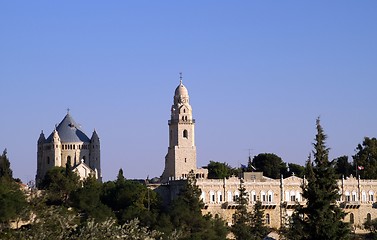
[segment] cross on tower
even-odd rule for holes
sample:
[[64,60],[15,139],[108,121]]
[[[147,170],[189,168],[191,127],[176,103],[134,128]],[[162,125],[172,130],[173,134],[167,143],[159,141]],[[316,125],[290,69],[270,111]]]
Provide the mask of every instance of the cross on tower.
[[180,82],[182,85],[182,72],[178,73],[180,74]]

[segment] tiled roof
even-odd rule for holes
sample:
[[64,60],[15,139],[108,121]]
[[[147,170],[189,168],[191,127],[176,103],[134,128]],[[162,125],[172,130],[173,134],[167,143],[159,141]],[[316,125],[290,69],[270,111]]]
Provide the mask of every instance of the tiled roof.
[[[61,122],[56,128],[57,131],[59,135],[61,143],[62,142],[90,142],[90,140],[86,134],[82,131],[80,127],[74,120],[68,112],[67,114]],[[51,142],[53,138],[53,132],[46,140],[46,142]]]

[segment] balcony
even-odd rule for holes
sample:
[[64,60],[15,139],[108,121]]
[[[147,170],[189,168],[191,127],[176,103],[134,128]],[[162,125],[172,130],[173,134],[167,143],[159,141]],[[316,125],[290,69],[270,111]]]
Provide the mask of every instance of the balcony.
[[276,203],[272,202],[269,202],[266,201],[262,202],[262,209],[275,209],[276,207]]
[[195,123],[195,119],[188,120],[174,119],[172,120],[168,120],[168,123],[169,125],[174,124],[179,124],[177,123],[184,124],[193,124]]
[[341,202],[340,205],[341,208],[350,209],[358,209],[360,206],[360,202],[358,201],[343,201],[345,202]]

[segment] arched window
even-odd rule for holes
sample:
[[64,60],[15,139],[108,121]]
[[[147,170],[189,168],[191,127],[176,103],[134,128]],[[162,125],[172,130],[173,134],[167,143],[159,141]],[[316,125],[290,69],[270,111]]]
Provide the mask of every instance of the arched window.
[[345,194],[345,200],[346,202],[350,202],[350,195],[349,191],[346,191]]
[[350,223],[353,224],[354,224],[354,214],[352,213],[350,213]]
[[183,109],[183,113],[186,113],[185,109]]
[[273,202],[273,193],[270,189],[268,192],[267,202],[268,201],[269,202]]
[[285,199],[286,201],[290,201],[290,193],[291,192],[287,191],[285,193]]
[[229,191],[227,193],[228,197],[227,195],[227,200],[228,202],[232,202],[233,200],[232,193],[233,192]]
[[369,212],[367,215],[367,221],[370,222],[371,220],[371,214]]
[[84,157],[82,158],[84,163],[86,163],[86,156],[82,156]]
[[367,201],[366,198],[367,200],[366,196],[366,192],[364,191],[362,191],[362,202],[366,202]]
[[251,192],[251,196],[250,201],[252,202],[256,202],[256,193],[253,189]]
[[222,193],[223,192],[219,191],[217,193],[217,202],[220,203],[223,201]]
[[270,218],[270,214],[267,213],[266,216],[266,224],[270,224],[271,220]]
[[295,202],[296,200],[296,195],[295,191],[292,190],[290,193],[290,201]]
[[47,157],[47,164],[50,164],[50,157]]
[[266,193],[263,191],[261,191],[261,200],[262,202],[266,202]]
[[357,193],[358,192],[354,191],[352,193],[352,200],[353,202],[357,201]]
[[186,130],[183,131],[183,136],[184,138],[188,138],[188,131]]
[[373,191],[369,191],[369,201],[374,202],[374,192]]
[[212,191],[210,191],[210,202],[213,203],[215,202],[215,193]]

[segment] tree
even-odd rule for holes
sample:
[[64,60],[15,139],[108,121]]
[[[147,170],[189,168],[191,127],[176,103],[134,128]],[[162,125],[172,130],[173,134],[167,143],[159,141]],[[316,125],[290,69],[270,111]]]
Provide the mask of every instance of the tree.
[[68,200],[71,193],[78,189],[80,186],[79,176],[74,172],[70,169],[70,163],[67,163],[65,168],[61,167],[54,167],[47,172],[44,178],[41,183],[40,187],[46,191],[47,199],[48,204],[57,205],[68,204]]
[[302,178],[304,177],[305,167],[297,164],[292,163],[288,163],[288,169],[289,167],[288,176],[292,176],[293,174],[298,177]]
[[28,214],[27,203],[25,194],[21,190],[21,185],[15,181],[12,177],[12,171],[10,167],[10,162],[7,157],[7,153],[5,149],[3,153],[0,157],[0,230],[5,227],[8,227],[10,220],[14,220],[18,218],[27,216]]
[[[296,229],[304,229],[296,234],[296,235],[304,233],[300,239],[330,239],[348,239],[350,231],[348,223],[343,222],[345,215],[344,211],[336,204],[336,200],[340,197],[337,181],[337,177],[334,170],[333,163],[328,160],[329,149],[326,147],[325,142],[327,137],[324,133],[323,128],[321,127],[319,118],[317,118],[316,125],[317,133],[315,138],[313,154],[314,158],[314,163],[309,159],[306,166],[306,170],[307,184],[302,186],[303,192],[302,196],[307,200],[306,205],[296,213],[303,218]],[[295,230],[295,225],[289,228],[291,229]]]
[[213,161],[209,161],[211,162],[207,165],[208,173],[208,178],[211,179],[219,179],[228,178],[233,175],[235,174],[235,172],[228,164],[224,163],[217,162]]
[[253,239],[257,240],[261,240],[269,233],[269,229],[265,224],[265,219],[264,212],[262,208],[262,204],[261,201],[257,201],[254,206],[253,208],[253,212],[251,216],[251,232],[253,236],[252,240]]
[[342,176],[347,177],[354,173],[352,164],[348,162],[348,156],[342,156],[333,160],[335,165],[335,171],[338,176],[338,178],[342,178]]
[[375,138],[371,138],[365,137],[363,143],[358,145],[356,149],[357,153],[353,156],[354,164],[353,169],[357,169],[359,166],[363,168],[362,170],[358,171],[358,175],[359,174],[361,178],[368,179],[376,179],[377,177],[377,139]]
[[114,216],[110,208],[105,205],[101,202],[100,195],[101,197],[102,184],[93,176],[88,176],[83,182],[83,186],[77,189],[71,193],[70,197],[70,201],[73,207],[74,207],[80,212],[84,219],[84,220],[91,219],[98,221],[103,221],[110,217],[114,217]]
[[[286,165],[281,158],[276,155],[272,153],[261,153],[254,157],[252,161],[252,165],[256,170],[257,171],[263,172],[264,176],[276,179],[280,178],[281,174],[286,175],[287,173],[287,167]],[[249,165],[248,168],[250,167]]]
[[4,149],[3,153],[0,157],[0,178],[12,179],[12,171],[10,167],[10,163],[7,157],[7,151],[8,150]]
[[241,178],[240,183],[239,192],[239,196],[235,199],[238,206],[235,213],[233,217],[234,219],[234,224],[232,227],[232,231],[235,236],[237,240],[260,240],[264,238],[268,234],[269,230],[265,225],[264,218],[264,212],[262,209],[262,203],[258,200],[253,207],[253,211],[251,212],[248,211],[248,204],[249,202],[248,195],[244,186],[243,185],[243,181]]
[[181,232],[182,236],[180,239],[206,239],[210,240],[225,239],[228,232],[224,222],[220,219],[213,219],[211,215],[207,215],[203,216],[201,211],[204,206],[204,202],[200,199],[201,191],[196,184],[196,180],[192,171],[176,199],[172,202],[169,213],[172,224],[174,228]]
[[376,239],[377,237],[377,220],[376,218],[371,220],[369,219],[367,219],[364,223],[365,230],[366,228],[370,233],[368,234],[371,240],[372,239]]
[[252,239],[253,236],[252,236],[250,223],[251,219],[251,213],[247,210],[249,200],[248,195],[245,188],[243,184],[243,180],[241,178],[240,183],[239,191],[239,195],[240,196],[236,197],[237,208],[233,216],[234,220],[234,224],[232,226],[232,231],[234,235],[237,240],[250,239]]
[[110,181],[103,184],[103,188],[101,196],[101,201],[106,205],[113,210],[120,224],[122,224],[135,218],[139,219],[142,225],[149,226],[156,224],[156,220],[160,209],[160,201],[156,192],[152,191],[145,185],[138,182],[124,179],[122,170],[120,170],[116,181]]

